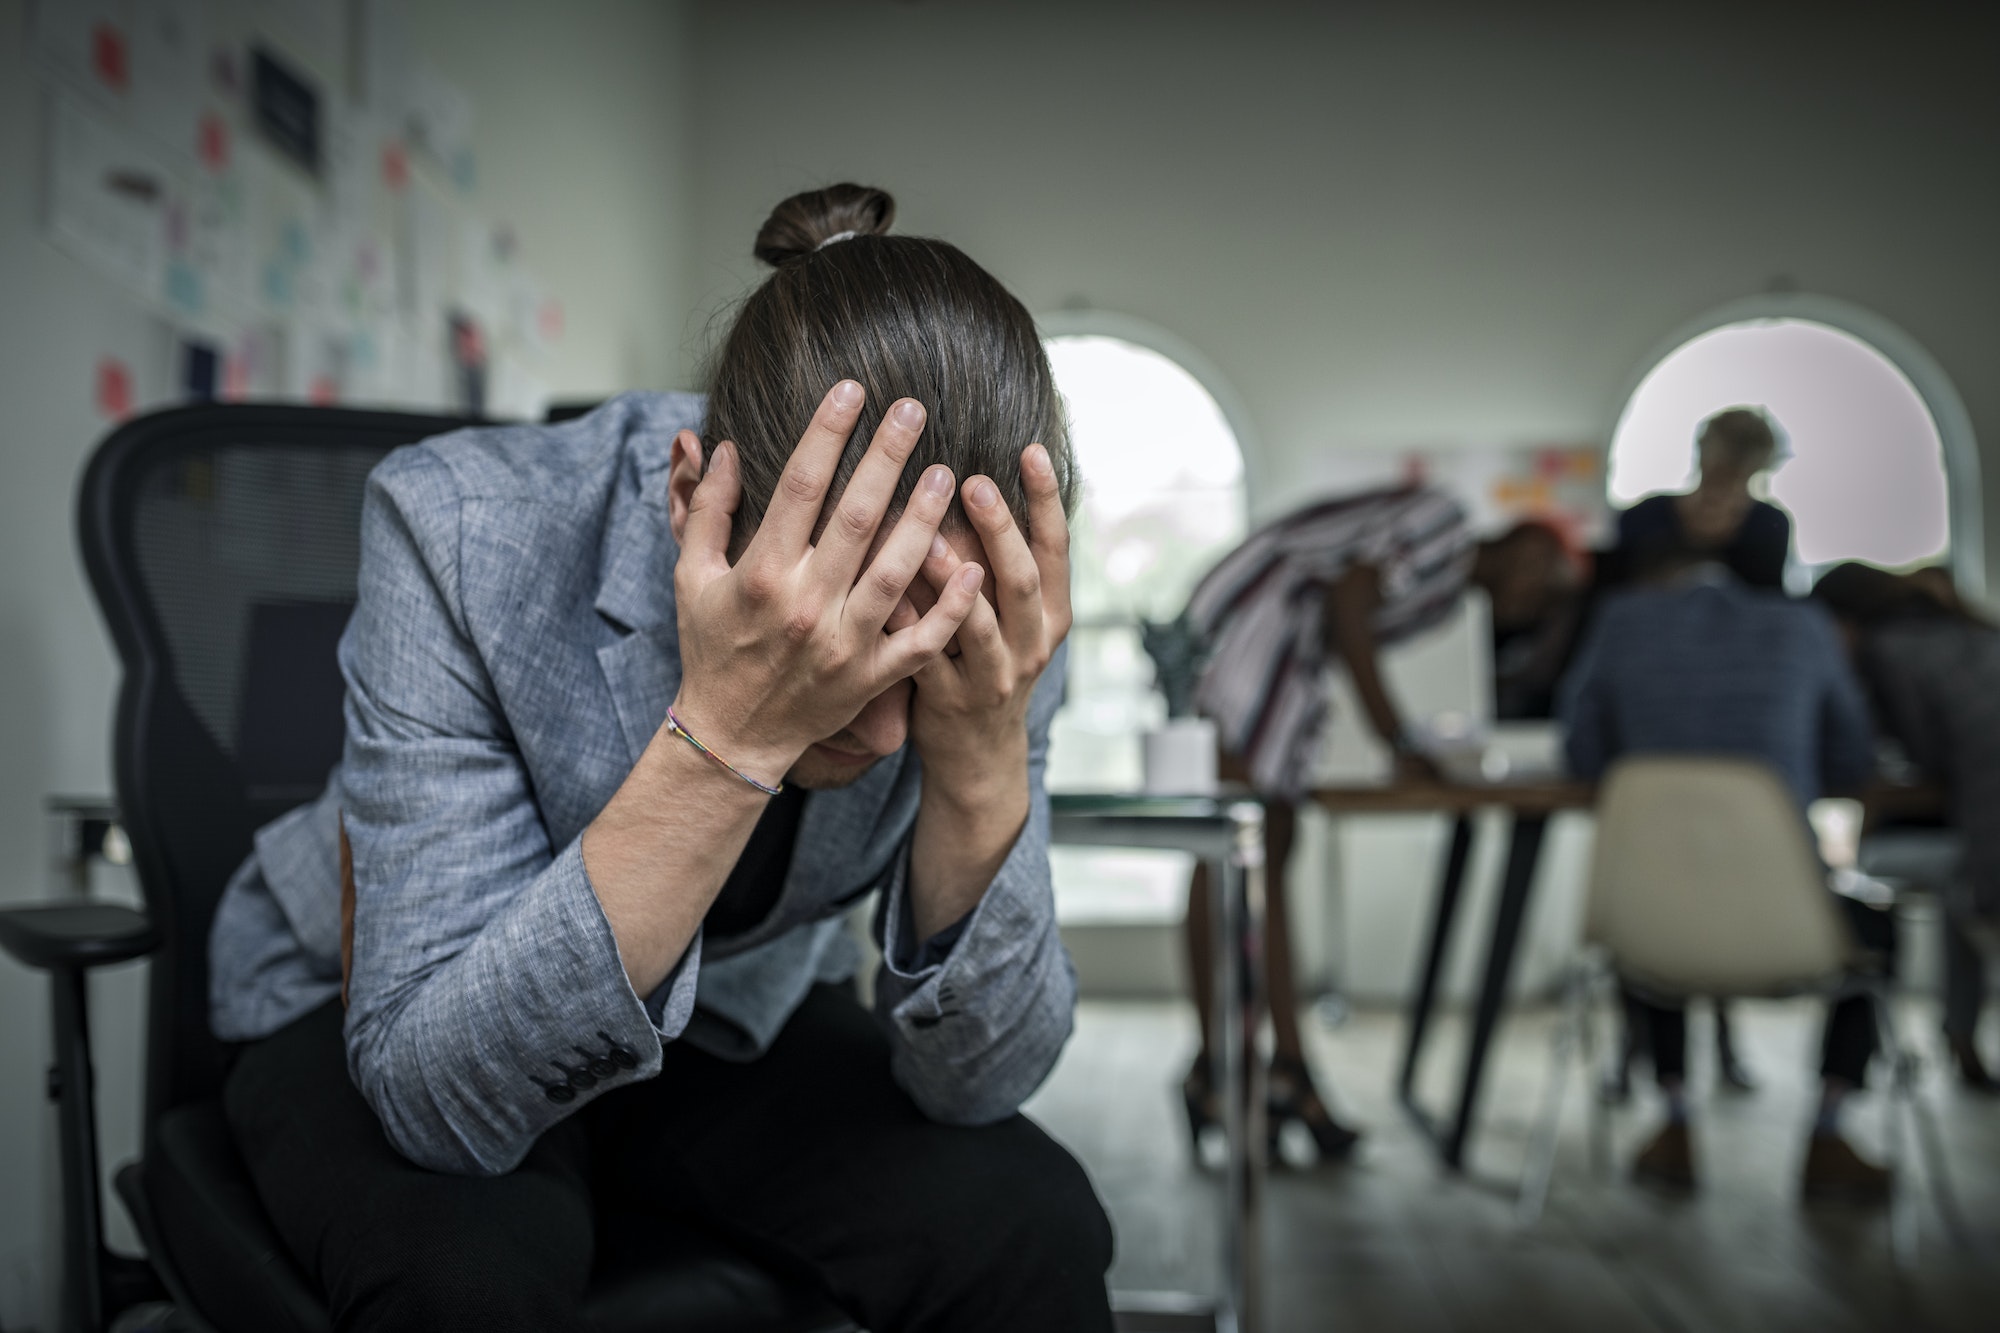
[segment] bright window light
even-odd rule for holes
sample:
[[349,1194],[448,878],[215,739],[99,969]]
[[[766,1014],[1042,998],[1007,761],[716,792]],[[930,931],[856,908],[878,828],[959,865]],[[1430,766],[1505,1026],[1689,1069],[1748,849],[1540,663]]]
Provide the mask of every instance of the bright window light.
[[1938,559],[1948,546],[1947,487],[1940,436],[1923,400],[1901,371],[1873,347],[1844,331],[1806,320],[1780,319],[1733,324],[1704,334],[1677,348],[1648,374],[1627,405],[1612,440],[1607,490],[1620,507],[1655,492],[1684,490],[1695,482],[1694,438],[1699,422],[1715,412],[1737,405],[1763,406],[1779,428],[1782,460],[1770,479],[1770,497],[1793,515],[1796,558],[1810,568],[1852,558],[1893,567]]
[[1046,348],[1069,415],[1072,442],[1083,479],[1083,496],[1073,535],[1074,600],[1079,619],[1166,618],[1178,613],[1201,575],[1244,535],[1243,468],[1239,446],[1214,398],[1185,368],[1158,352],[1112,336],[1080,335],[1049,338]]

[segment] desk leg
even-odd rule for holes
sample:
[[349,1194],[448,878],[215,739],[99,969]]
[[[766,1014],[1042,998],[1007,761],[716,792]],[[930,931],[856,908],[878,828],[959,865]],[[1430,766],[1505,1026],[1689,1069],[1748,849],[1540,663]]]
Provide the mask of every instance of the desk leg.
[[1261,1328],[1261,1249],[1259,1224],[1264,1166],[1265,1116],[1264,1070],[1256,1048],[1262,1013],[1261,953],[1264,880],[1263,811],[1255,804],[1239,803],[1229,810],[1234,824],[1229,855],[1222,862],[1209,862],[1209,881],[1215,894],[1215,1030],[1220,1037],[1225,1131],[1228,1143],[1225,1233],[1225,1307],[1217,1319],[1218,1333],[1257,1333]]
[[1544,815],[1517,815],[1514,819],[1504,877],[1479,1000],[1467,1054],[1457,1114],[1444,1147],[1444,1161],[1451,1169],[1461,1170],[1489,1047],[1505,997],[1548,817]]
[[1435,911],[1428,949],[1423,961],[1412,1004],[1404,1058],[1398,1086],[1399,1096],[1407,1108],[1415,1112],[1414,1085],[1428,1026],[1434,1008],[1437,989],[1459,902],[1473,834],[1473,816],[1464,812],[1456,817],[1442,877],[1435,899]]

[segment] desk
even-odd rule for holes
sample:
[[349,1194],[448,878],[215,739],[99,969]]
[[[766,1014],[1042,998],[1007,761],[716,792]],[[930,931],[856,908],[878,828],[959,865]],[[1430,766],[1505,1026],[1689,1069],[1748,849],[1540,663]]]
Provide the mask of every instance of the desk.
[[[1168,797],[1051,793],[1052,839],[1055,843],[1183,850],[1200,858],[1209,866],[1208,882],[1215,897],[1214,1026],[1220,1040],[1225,1133],[1229,1149],[1225,1188],[1224,1295],[1217,1309],[1200,1321],[1221,1333],[1257,1333],[1261,1328],[1261,1251],[1259,1230],[1265,1134],[1262,1062],[1252,1058],[1261,1005],[1252,1002],[1261,992],[1264,829],[1263,806],[1243,797]],[[1177,1299],[1161,1309],[1132,1313],[1189,1313],[1188,1303]]]
[[[1427,783],[1371,784],[1317,789],[1310,799],[1331,813],[1453,814],[1455,821],[1436,896],[1431,934],[1418,977],[1397,1091],[1403,1107],[1436,1144],[1447,1167],[1462,1170],[1490,1043],[1506,994],[1547,823],[1556,811],[1590,808],[1595,790],[1588,784],[1553,779],[1488,784]],[[1414,1084],[1461,895],[1472,839],[1472,815],[1481,808],[1504,808],[1513,815],[1505,870],[1454,1113],[1449,1123],[1441,1123],[1416,1100]]]

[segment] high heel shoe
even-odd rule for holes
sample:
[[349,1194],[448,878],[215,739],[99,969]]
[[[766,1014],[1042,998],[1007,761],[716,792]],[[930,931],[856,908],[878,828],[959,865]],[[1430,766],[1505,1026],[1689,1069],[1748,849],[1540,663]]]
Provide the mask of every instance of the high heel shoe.
[[1282,1127],[1288,1120],[1300,1123],[1312,1137],[1322,1160],[1344,1160],[1351,1156],[1361,1136],[1359,1131],[1336,1120],[1316,1092],[1308,1069],[1302,1059],[1288,1056],[1275,1056],[1270,1064],[1267,1082],[1267,1160],[1273,1163],[1280,1161],[1280,1142]]

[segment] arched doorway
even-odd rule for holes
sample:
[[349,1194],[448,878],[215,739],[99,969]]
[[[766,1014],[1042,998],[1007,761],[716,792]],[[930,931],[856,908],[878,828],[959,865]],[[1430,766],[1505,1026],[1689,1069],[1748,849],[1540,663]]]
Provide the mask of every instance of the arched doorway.
[[1795,558],[1805,573],[1846,558],[1899,567],[1947,558],[1960,585],[1977,593],[1985,584],[1977,457],[1964,407],[1936,364],[1907,335],[1864,311],[1824,297],[1768,296],[1723,307],[1675,334],[1651,361],[1626,399],[1612,437],[1606,484],[1612,503],[1622,506],[1653,492],[1679,489],[1692,482],[1694,429],[1709,413],[1738,404],[1764,407],[1781,429],[1782,461],[1769,480],[1771,497],[1793,513]]

